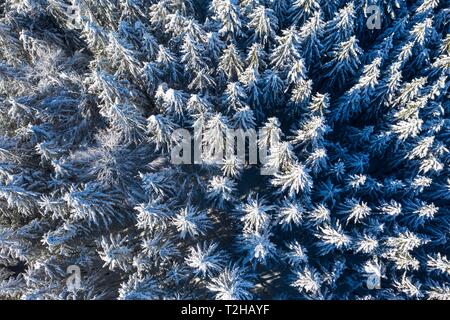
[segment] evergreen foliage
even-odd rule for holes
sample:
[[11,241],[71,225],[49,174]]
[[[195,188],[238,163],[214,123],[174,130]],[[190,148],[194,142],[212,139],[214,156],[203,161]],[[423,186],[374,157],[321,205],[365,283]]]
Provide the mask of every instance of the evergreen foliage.
[[[450,104],[449,99],[450,47],[449,0],[82,0],[7,0],[0,2],[0,298],[21,299],[450,299]],[[174,165],[170,161],[175,129],[202,129],[204,154],[212,157],[226,129],[263,129],[259,144],[269,148],[268,163],[256,165],[227,154],[221,164]],[[367,7],[374,4],[381,8],[381,29],[367,28]],[[81,269],[81,288],[67,287],[68,267],[74,265]],[[262,166],[276,170],[272,177],[258,174]],[[375,288],[367,284],[374,276],[381,281]]]

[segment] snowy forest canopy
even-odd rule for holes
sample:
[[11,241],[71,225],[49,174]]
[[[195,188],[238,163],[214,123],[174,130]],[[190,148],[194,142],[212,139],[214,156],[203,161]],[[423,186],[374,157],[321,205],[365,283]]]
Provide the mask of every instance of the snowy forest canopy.
[[[88,0],[0,0],[0,298],[7,299],[450,299],[450,106],[449,99],[450,46],[449,0]],[[259,165],[251,165],[234,156],[226,156],[220,164],[173,165],[169,159],[176,129],[201,128],[206,151],[229,129],[263,129],[264,135],[258,142],[269,149],[268,166],[275,169],[275,175],[261,175]],[[370,6],[380,9],[380,28],[369,28]],[[69,286],[66,282],[74,266],[82,272],[78,286]]]

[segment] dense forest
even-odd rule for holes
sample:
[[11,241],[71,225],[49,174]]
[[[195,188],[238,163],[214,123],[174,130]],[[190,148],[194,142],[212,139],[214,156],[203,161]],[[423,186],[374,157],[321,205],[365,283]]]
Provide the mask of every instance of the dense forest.
[[[446,299],[450,299],[450,105],[449,101],[450,45],[450,5],[448,0],[0,0],[0,299]],[[227,130],[237,129],[261,131],[257,144],[268,149],[267,162],[254,164],[230,152],[218,162],[207,161]],[[198,133],[205,162],[174,165],[170,158],[180,129]],[[79,279],[72,283],[72,270],[80,270]],[[273,175],[260,174],[264,168],[273,170]]]

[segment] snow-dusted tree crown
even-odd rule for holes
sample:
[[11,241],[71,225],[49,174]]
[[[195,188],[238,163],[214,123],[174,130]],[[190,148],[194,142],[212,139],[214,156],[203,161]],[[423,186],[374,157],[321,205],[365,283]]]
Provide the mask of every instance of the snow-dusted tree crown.
[[[450,69],[449,0],[14,0],[0,1],[0,298],[28,299],[450,299],[450,107],[448,90]],[[202,137],[200,148],[206,158],[213,154],[227,130],[254,130],[260,132],[257,144],[268,149],[267,161],[254,163],[228,152],[219,163],[174,164],[170,157],[180,128],[193,133],[192,139]],[[263,168],[272,170],[274,175],[260,175]]]

